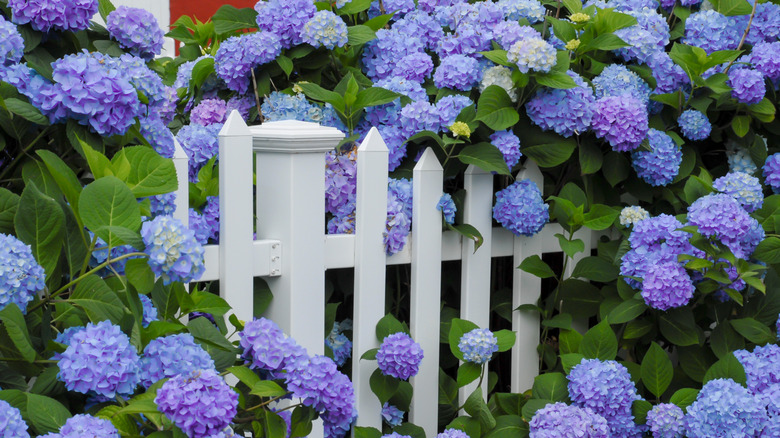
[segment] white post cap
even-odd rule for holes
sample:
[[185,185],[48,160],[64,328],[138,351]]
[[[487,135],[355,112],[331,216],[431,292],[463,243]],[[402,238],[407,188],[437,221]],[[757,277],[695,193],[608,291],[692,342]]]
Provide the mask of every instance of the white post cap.
[[322,126],[315,123],[292,120],[268,122],[258,126],[253,126],[249,128],[253,136],[253,147],[254,151],[294,154],[300,153],[323,152],[334,149],[345,136],[342,132],[335,128]]

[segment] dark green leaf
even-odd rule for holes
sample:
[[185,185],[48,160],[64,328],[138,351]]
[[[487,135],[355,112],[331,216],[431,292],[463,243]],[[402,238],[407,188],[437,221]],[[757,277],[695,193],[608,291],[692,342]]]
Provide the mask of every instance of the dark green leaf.
[[642,382],[647,389],[657,397],[660,397],[666,390],[672,381],[673,375],[673,365],[666,352],[656,343],[652,342],[650,348],[642,360],[641,369]]
[[548,144],[526,145],[523,146],[523,154],[529,157],[539,166],[547,168],[557,166],[565,162],[569,159],[576,148],[576,143],[571,139],[561,139],[560,142]]
[[617,339],[607,320],[604,320],[593,327],[584,335],[579,347],[579,353],[583,354],[586,358],[606,360],[614,360],[617,354],[618,346]]
[[60,428],[64,425],[67,419],[72,416],[66,407],[56,400],[45,396],[27,393],[27,412],[31,425],[42,434],[50,432],[58,432]]
[[224,34],[239,30],[257,28],[256,18],[258,13],[252,8],[245,8],[239,9],[229,4],[225,4],[218,9],[211,18],[214,25],[214,31],[218,34]]
[[548,278],[555,277],[555,274],[546,262],[541,259],[539,255],[533,255],[525,258],[518,268],[540,278]]
[[44,269],[47,277],[51,280],[60,258],[64,235],[65,218],[61,206],[53,199],[40,192],[33,182],[29,180],[22,193],[15,216],[14,221],[17,237],[23,242],[31,246],[33,256]]
[[376,34],[374,30],[369,27],[365,25],[357,25],[353,26],[349,26],[347,29],[348,35],[348,45],[357,45],[364,44],[376,38]]
[[568,401],[568,380],[564,374],[555,372],[557,373],[548,373],[537,376],[534,380],[532,391],[532,397],[536,399],[545,399],[557,402],[563,402]]
[[117,246],[122,239],[104,227],[118,226],[136,231],[140,228],[141,222],[140,210],[135,197],[130,189],[118,178],[111,176],[106,176],[91,183],[84,188],[79,201],[79,209],[84,225],[100,237],[111,247]]
[[484,142],[464,147],[458,155],[458,159],[465,164],[472,164],[484,170],[498,173],[504,175],[510,175],[510,172],[502,153],[498,148],[489,143]]
[[105,320],[109,320],[115,324],[119,323],[124,314],[124,305],[116,294],[105,282],[105,281],[96,275],[90,275],[79,282],[73,294],[68,298],[68,302],[79,308],[83,309],[93,323],[97,323]]
[[457,383],[459,387],[463,387],[476,380],[480,375],[482,371],[482,366],[478,364],[470,362],[464,362],[458,367],[457,376]]
[[37,356],[32,343],[24,316],[18,306],[14,303],[9,303],[0,312],[0,321],[2,321],[10,339],[25,361],[32,363]]
[[747,380],[744,367],[734,355],[733,353],[729,353],[714,364],[710,368],[705,375],[703,384],[711,380],[722,378],[727,379],[731,379],[745,387]]
[[647,306],[643,300],[635,299],[631,299],[621,303],[610,312],[608,318],[611,324],[622,324],[633,320],[644,312],[647,308]]
[[250,394],[255,395],[261,397],[278,397],[287,394],[287,391],[275,382],[271,381],[259,381],[254,384],[251,388]]
[[7,109],[11,112],[33,123],[44,126],[50,125],[47,117],[42,114],[38,109],[28,102],[14,98],[7,98],[4,102]]
[[616,279],[619,273],[619,269],[611,263],[601,258],[593,256],[583,258],[579,261],[572,272],[571,277],[585,278],[593,281],[604,282],[608,282]]
[[0,233],[9,234],[14,234],[14,220],[20,199],[21,198],[17,195],[4,188],[0,188]]
[[733,328],[740,334],[748,340],[756,344],[761,345],[774,342],[775,340],[775,334],[765,325],[752,318],[743,318],[729,321]]
[[678,346],[686,346],[698,344],[699,340],[697,327],[690,309],[673,309],[660,315],[659,326],[661,332],[669,341]]
[[376,334],[378,341],[382,342],[386,337],[392,334],[400,332],[405,332],[405,329],[402,323],[399,322],[393,315],[389,313],[382,318],[381,318],[376,327]]
[[500,352],[508,351],[513,347],[516,341],[516,333],[512,331],[508,330],[500,330],[493,333],[496,338],[497,338],[498,350]]
[[496,425],[496,421],[490,410],[484,400],[481,386],[477,387],[469,396],[466,401],[463,408],[467,413],[478,420],[483,431],[484,430],[492,430]]
[[476,119],[483,122],[488,127],[495,131],[505,130],[514,125],[518,122],[519,116],[510,98],[505,90],[499,86],[495,85],[491,85],[486,88],[480,96],[477,106],[477,115]]
[[529,436],[529,426],[519,415],[502,415],[496,417],[496,426],[483,437],[486,438],[525,438]]
[[563,72],[555,71],[551,71],[547,73],[538,74],[534,76],[538,84],[551,88],[558,89],[567,89],[577,87],[577,85],[572,78]]
[[394,395],[398,388],[399,384],[399,380],[393,377],[382,374],[381,370],[377,369],[371,374],[369,382],[372,391],[383,405],[386,402]]

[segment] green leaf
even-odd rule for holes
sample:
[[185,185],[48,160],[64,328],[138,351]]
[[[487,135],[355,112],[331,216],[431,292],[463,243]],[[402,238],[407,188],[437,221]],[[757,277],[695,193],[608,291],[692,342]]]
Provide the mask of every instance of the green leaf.
[[492,334],[497,338],[498,350],[500,352],[508,351],[513,347],[516,341],[516,333],[512,331],[508,330],[500,330]]
[[106,22],[108,15],[116,9],[110,0],[98,0],[98,8],[100,15],[104,22]]
[[169,193],[177,190],[178,186],[175,167],[172,160],[161,156],[151,148],[143,146],[137,146],[123,148],[121,152],[126,157],[130,165],[130,171],[125,181],[135,197],[146,197]]
[[565,330],[572,330],[572,318],[570,314],[566,313],[560,313],[549,319],[542,320],[541,324],[545,327],[553,328],[557,328]]
[[576,143],[571,139],[561,139],[559,142],[546,144],[528,145],[523,145],[523,154],[532,159],[535,163],[541,167],[547,168],[557,166],[565,162],[569,159],[576,148]]
[[467,146],[462,149],[458,155],[458,159],[463,163],[468,164],[472,164],[486,171],[493,172],[504,175],[510,175],[510,171],[500,150],[496,147],[489,143],[484,142]]
[[397,320],[392,314],[389,313],[379,320],[376,327],[376,335],[379,342],[381,342],[388,336],[395,333],[402,332],[406,332],[406,331],[402,323]]
[[561,364],[564,370],[567,374],[570,373],[572,368],[577,365],[581,363],[585,358],[582,354],[576,353],[570,353],[561,355]]
[[380,431],[372,427],[368,427],[354,426],[353,428],[354,438],[381,438],[382,434]]
[[219,371],[223,370],[231,366],[235,363],[238,351],[234,345],[227,340],[225,335],[220,332],[207,318],[197,318],[192,320],[188,324],[188,329],[198,343],[207,351],[214,361],[216,369]]
[[[78,206],[78,202],[82,188],[82,186],[76,175],[63,160],[53,153],[47,150],[40,149],[35,152],[42,160],[50,173],[63,193],[68,202],[72,206]],[[79,219],[78,214],[75,218]]]
[[226,371],[234,375],[239,381],[243,383],[251,389],[257,384],[263,382],[260,378],[256,373],[245,366],[234,366],[227,369]]
[[484,430],[492,430],[496,425],[496,421],[484,400],[481,386],[477,387],[469,396],[466,401],[463,408],[467,413],[478,420],[483,431]]
[[25,361],[32,363],[36,357],[36,353],[32,345],[32,343],[24,316],[19,308],[14,302],[5,306],[0,312],[0,318],[10,339]]
[[41,113],[38,109],[28,102],[14,98],[7,98],[4,102],[7,110],[33,123],[44,126],[49,126],[49,119]]
[[31,246],[32,253],[37,262],[43,267],[48,280],[52,280],[60,258],[64,235],[65,217],[61,206],[53,199],[40,192],[33,182],[29,180],[22,193],[14,219],[14,223],[17,236],[21,241]]
[[132,259],[127,261],[125,269],[125,274],[129,282],[141,293],[146,294],[151,292],[154,286],[155,281],[155,277],[146,259]]
[[105,227],[117,226],[136,231],[140,228],[141,222],[140,209],[133,192],[118,178],[111,176],[106,176],[91,183],[83,189],[79,202],[79,209],[84,225],[100,237],[111,247],[118,246],[122,239]]
[[124,314],[124,305],[116,294],[105,282],[105,281],[96,275],[90,275],[79,282],[73,294],[68,298],[68,302],[84,310],[91,322],[96,323],[106,320],[109,320],[115,324],[119,323]]
[[9,234],[14,234],[14,218],[18,208],[20,197],[17,195],[4,188],[0,188],[0,233]]
[[399,384],[399,380],[393,377],[382,374],[381,370],[377,369],[372,373],[369,381],[372,392],[376,395],[382,405],[386,402],[394,395],[398,388]]
[[562,402],[568,401],[568,380],[564,374],[555,372],[556,373],[548,373],[537,376],[534,380],[532,391],[532,397],[538,399],[545,399],[557,402],[561,401]]
[[345,110],[345,103],[343,97],[337,93],[327,90],[316,84],[308,82],[305,83],[299,82],[298,85],[306,96],[311,99],[318,101],[330,103],[336,110],[343,113]]
[[372,348],[363,353],[360,358],[362,360],[376,360],[376,356],[378,352],[378,348]]
[[579,158],[581,173],[585,175],[594,173],[602,168],[603,160],[604,156],[599,146],[593,142],[585,141],[579,145]]
[[492,130],[497,131],[505,130],[516,124],[519,120],[519,116],[511,100],[506,91],[502,87],[495,85],[491,85],[486,88],[480,96],[477,106],[477,115],[476,120],[481,121]]
[[250,394],[255,395],[261,397],[278,397],[287,394],[287,391],[275,382],[271,381],[260,381],[256,383],[251,387]]
[[153,399],[141,398],[143,399],[135,399],[131,400],[128,404],[120,409],[116,414],[142,414],[146,415],[151,414],[155,414],[159,412],[156,404]]
[[139,435],[137,424],[135,420],[131,415],[123,414],[117,414],[121,409],[121,407],[116,405],[109,405],[104,407],[94,415],[97,417],[108,420],[113,424],[121,436],[135,436]]
[[279,55],[276,59],[276,61],[280,68],[284,71],[285,75],[289,78],[289,77],[292,72],[294,68],[293,61],[289,58],[283,55]]
[[484,241],[482,234],[473,226],[469,224],[460,224],[456,225],[450,225],[451,229],[470,240],[474,241],[474,253],[480,248]]
[[200,87],[206,81],[208,77],[215,73],[214,61],[214,57],[205,57],[197,62],[194,66],[192,70],[191,77],[191,83],[196,86]]
[[525,258],[518,268],[540,278],[550,278],[555,277],[555,274],[548,264],[541,259],[539,255],[533,255]]
[[621,303],[610,312],[608,318],[611,324],[622,324],[633,320],[644,312],[647,308],[647,306],[643,300],[635,299],[631,299]]
[[385,104],[392,102],[401,95],[392,91],[377,87],[370,87],[359,92],[353,106],[353,110]]
[[390,13],[392,14],[387,14],[378,16],[371,19],[365,22],[364,24],[369,27],[375,31],[377,31],[382,28],[391,20],[394,14]]
[[374,30],[369,27],[365,25],[356,25],[354,26],[350,26],[347,28],[348,38],[348,44],[353,46],[358,45],[364,44],[376,38],[376,34]]
[[635,417],[634,422],[639,425],[645,424],[646,422],[647,413],[653,408],[653,405],[649,402],[640,398],[639,400],[635,400],[632,404],[632,413]]
[[699,390],[694,389],[690,388],[683,388],[678,390],[672,395],[669,402],[676,405],[685,411],[687,407],[691,405],[695,401],[698,396]]
[[215,294],[208,291],[204,291],[196,290],[190,294],[192,301],[192,306],[186,311],[191,312],[200,312],[214,315],[215,317],[222,316],[232,309],[229,304],[222,298]]
[[613,151],[606,154],[602,168],[603,174],[609,184],[614,187],[621,182],[626,180],[628,178],[630,166],[624,155]]
[[744,137],[748,132],[750,128],[751,117],[747,115],[738,115],[733,118],[731,125],[734,132],[738,137]]
[[479,328],[477,325],[469,321],[457,318],[452,318],[450,329],[448,336],[448,338],[450,349],[454,356],[463,362],[463,355],[458,346],[461,337],[466,333]]
[[576,30],[575,30],[574,26],[570,21],[561,19],[555,18],[551,16],[546,16],[545,18],[552,26],[554,34],[558,37],[561,41],[566,42],[577,38]]
[[458,367],[457,374],[457,381],[458,387],[463,387],[476,380],[480,375],[482,371],[482,366],[478,364],[470,362],[464,362]]
[[752,318],[743,318],[729,321],[732,327],[741,335],[751,342],[760,345],[774,342],[775,338],[775,334],[767,326]]
[[524,419],[528,422],[530,422],[537,411],[543,408],[548,404],[555,403],[551,400],[537,399],[530,399],[525,404],[522,409],[522,415]]
[[555,89],[568,89],[577,87],[577,85],[572,78],[563,72],[555,71],[551,71],[547,73],[537,74],[534,77],[538,84]]
[[591,206],[589,211],[584,216],[584,225],[594,231],[600,231],[611,227],[615,220],[619,216],[620,212],[611,207],[600,204],[595,204]]
[[745,347],[744,338],[734,330],[732,325],[724,321],[715,326],[711,333],[710,340],[710,344],[712,351],[718,358],[722,358],[731,352]]
[[572,272],[571,277],[585,278],[593,281],[604,282],[604,283],[612,281],[616,279],[619,273],[619,269],[611,263],[601,258],[593,256],[583,258],[579,261]]
[[775,264],[780,263],[780,238],[772,236],[773,237],[767,237],[761,241],[753,253],[753,257],[768,264]]
[[490,51],[486,51],[478,52],[491,61],[499,65],[509,66],[514,65],[507,60],[507,50],[492,50]]
[[583,337],[578,331],[571,329],[566,330],[561,330],[559,334],[559,349],[562,354],[577,353],[579,352],[579,348]]
[[605,319],[591,329],[584,335],[579,347],[579,353],[583,354],[586,358],[606,360],[614,360],[617,354],[618,346],[617,339],[607,320]]
[[257,28],[256,18],[258,13],[252,8],[245,8],[239,9],[226,3],[218,9],[211,18],[214,25],[214,31],[219,35],[228,33],[239,30]]
[[752,5],[745,0],[712,0],[711,2],[716,11],[726,16],[750,15],[752,11]]
[[[338,15],[350,15],[359,13],[369,9],[372,0],[353,0],[346,4],[341,8],[337,10]],[[364,438],[380,438],[378,437],[361,437]]]
[[641,371],[642,381],[646,389],[659,398],[664,393],[671,383],[673,376],[673,365],[666,352],[656,343],[652,342],[650,348],[643,358],[641,366]]
[[578,52],[582,53],[594,50],[598,50],[609,51],[618,49],[630,45],[616,35],[611,33],[607,33],[598,36],[582,46],[578,50]]
[[588,318],[597,314],[600,304],[604,298],[599,294],[599,289],[586,281],[570,278],[565,280],[560,284],[561,312],[565,312],[571,314],[573,318]]
[[703,383],[705,384],[711,380],[722,378],[727,379],[731,379],[745,387],[747,381],[746,374],[743,366],[735,356],[733,353],[729,353],[714,364],[710,368],[705,375]]
[[659,322],[659,327],[662,335],[675,345],[680,346],[686,346],[698,344],[699,340],[698,332],[698,328],[694,320],[693,315],[690,309],[672,309],[660,315]]
[[527,438],[529,435],[529,426],[519,415],[502,415],[496,417],[496,426],[483,437],[486,438]]
[[58,401],[49,397],[27,393],[27,415],[32,426],[42,434],[53,432],[58,432],[59,430],[71,416],[69,410]]

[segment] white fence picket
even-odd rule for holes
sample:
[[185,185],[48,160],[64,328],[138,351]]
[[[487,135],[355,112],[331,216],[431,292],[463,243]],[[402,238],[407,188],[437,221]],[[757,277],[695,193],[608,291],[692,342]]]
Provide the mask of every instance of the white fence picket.
[[388,150],[377,129],[372,128],[357,151],[357,183],[354,252],[354,296],[352,377],[357,403],[362,409],[357,420],[357,426],[382,428],[381,406],[377,397],[371,390],[369,380],[377,366],[375,361],[358,360],[365,351],[379,346],[375,333],[376,324],[384,316],[385,294],[386,258],[383,241],[383,233],[387,219],[388,159]]
[[181,221],[185,226],[189,226],[189,216],[188,212],[189,204],[189,186],[188,171],[189,161],[185,152],[178,141],[174,138],[174,150],[173,161],[176,172],[178,187],[175,192],[175,210],[172,216]]
[[437,434],[438,422],[439,341],[441,286],[441,261],[442,217],[436,206],[442,194],[443,180],[443,170],[433,150],[429,148],[423,154],[413,171],[413,217],[411,241],[412,260],[411,269],[411,316],[410,327],[412,336],[421,346],[425,355],[418,373],[412,380],[414,392],[409,418],[411,422],[423,428],[427,436],[433,437]]

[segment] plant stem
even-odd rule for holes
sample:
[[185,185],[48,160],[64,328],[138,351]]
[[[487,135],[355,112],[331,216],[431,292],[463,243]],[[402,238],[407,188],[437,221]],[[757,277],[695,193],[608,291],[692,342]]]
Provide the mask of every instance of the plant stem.
[[283,394],[285,395],[278,396],[270,399],[252,407],[246,409],[245,412],[250,412],[252,411],[268,405],[269,404],[282,398],[288,395],[289,394]]
[[[758,1],[754,1],[753,6],[750,17],[745,30],[743,34],[739,44],[736,50],[739,51],[743,45],[750,30],[751,26],[757,7]],[[726,75],[733,64],[736,60],[736,58],[730,62],[724,71]]]
[[41,132],[31,143],[27,145],[15,159],[11,161],[5,169],[0,174],[0,180],[3,180],[4,178],[10,171],[16,167],[21,160],[20,159],[21,155],[27,155],[27,152],[46,134],[50,127],[49,125],[41,131]]
[[258,112],[258,116],[260,124],[264,123],[264,117],[261,108],[258,90],[257,87],[257,82],[254,70],[255,69],[251,69],[251,73],[253,82],[253,88],[256,106]]

